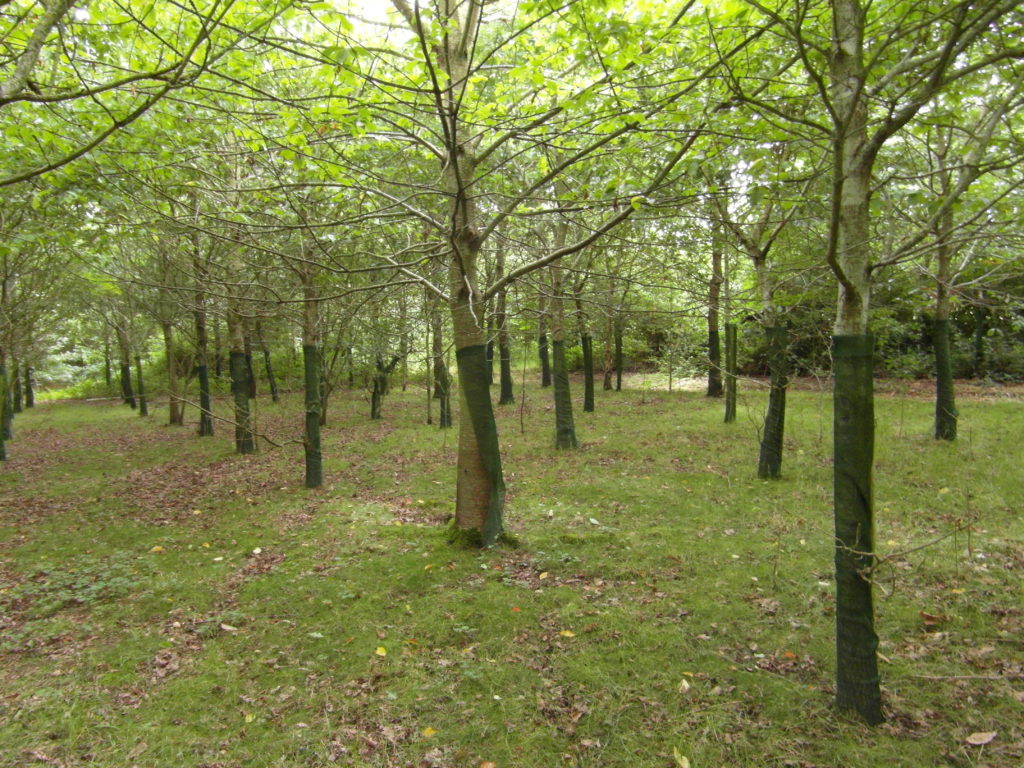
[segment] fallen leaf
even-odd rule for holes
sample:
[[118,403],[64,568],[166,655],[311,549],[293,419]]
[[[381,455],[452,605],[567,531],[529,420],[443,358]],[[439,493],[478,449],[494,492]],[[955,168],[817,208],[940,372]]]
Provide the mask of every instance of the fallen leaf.
[[378,657],[379,656],[383,657],[387,655],[387,651],[385,647],[380,646],[376,648],[375,653]]
[[685,678],[681,678],[678,688],[678,692],[681,694],[686,694],[690,690],[691,686],[690,682]]
[[549,577],[549,573],[547,572],[543,572],[539,574],[538,578],[542,580],[547,578]]
[[255,715],[252,713],[246,713],[244,717],[245,722],[248,723],[252,723],[255,719]]
[[426,727],[428,728],[423,729],[421,733],[425,738],[429,738],[433,736],[437,733],[437,730],[431,727]]
[[997,737],[997,732],[992,731],[990,732],[975,732],[966,737],[966,743],[976,746],[982,746],[990,743]]
[[228,632],[233,632],[238,631],[238,628],[234,626],[224,623],[219,624],[221,630]]
[[480,763],[479,768],[498,768],[496,763],[489,761],[485,761]]
[[157,545],[148,550],[152,553],[161,553],[165,551],[165,548],[159,545]]
[[511,612],[515,613],[519,613],[523,610],[521,608],[517,606],[513,606],[512,608],[511,606]]
[[567,630],[561,630],[559,633],[560,636],[567,637],[575,637],[575,633],[573,631],[569,630],[565,629]]
[[677,764],[678,768],[690,768],[690,763],[687,757],[681,754],[676,747],[673,747],[673,756]]

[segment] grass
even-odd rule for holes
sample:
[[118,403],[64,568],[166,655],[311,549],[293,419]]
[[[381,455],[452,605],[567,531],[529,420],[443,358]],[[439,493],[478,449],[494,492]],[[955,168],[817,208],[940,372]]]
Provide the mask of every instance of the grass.
[[[384,422],[370,422],[363,392],[337,395],[325,435],[325,489],[303,490],[301,450],[296,443],[235,457],[226,424],[212,440],[161,425],[162,409],[147,420],[111,404],[48,403],[20,415],[0,484],[0,766],[428,766],[679,766],[685,756],[692,766],[1018,766],[1024,758],[1021,604],[1024,561],[1021,476],[1023,416],[1019,399],[979,397],[962,403],[961,439],[953,445],[931,440],[929,400],[881,395],[877,403],[876,501],[881,568],[877,599],[887,723],[872,730],[832,711],[833,620],[828,394],[800,390],[790,393],[783,481],[763,483],[754,476],[763,393],[746,386],[737,424],[721,424],[721,403],[688,391],[661,391],[645,387],[598,395],[597,414],[576,413],[581,450],[555,453],[550,392],[528,387],[513,406],[497,409],[509,490],[508,525],[519,544],[477,553],[447,544],[445,522],[452,505],[455,432],[425,426],[423,391],[394,392],[385,403]],[[258,423],[278,443],[298,438],[300,398],[289,395],[279,406],[259,400]],[[970,745],[970,734],[996,732],[989,744]]]

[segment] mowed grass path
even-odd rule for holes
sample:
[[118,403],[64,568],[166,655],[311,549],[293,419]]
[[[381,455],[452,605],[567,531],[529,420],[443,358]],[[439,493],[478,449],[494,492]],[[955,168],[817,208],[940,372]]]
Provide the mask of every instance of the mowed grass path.
[[736,425],[721,424],[722,404],[693,392],[599,392],[596,414],[576,413],[581,450],[555,453],[550,391],[530,388],[497,412],[509,491],[507,523],[520,545],[476,553],[447,545],[445,522],[453,507],[455,433],[424,425],[425,393],[417,387],[389,395],[381,422],[369,422],[366,393],[342,392],[333,399],[325,439],[326,488],[303,489],[298,395],[258,403],[258,424],[276,443],[252,457],[233,456],[230,426],[219,422],[214,439],[162,425],[163,409],[146,420],[117,404],[47,404],[17,416],[9,461],[0,468],[0,766],[198,767],[295,766],[555,767],[560,766],[806,766],[1018,766],[1024,763],[1024,658],[1021,629],[1024,603],[1024,401],[999,396],[962,402],[961,440],[951,445],[930,439],[931,403],[880,395],[877,406],[876,497],[879,555],[877,606],[888,723],[872,730],[836,714],[830,706],[834,663],[829,394],[801,391],[790,393],[783,481],[756,480],[757,432],[765,395],[747,384]]

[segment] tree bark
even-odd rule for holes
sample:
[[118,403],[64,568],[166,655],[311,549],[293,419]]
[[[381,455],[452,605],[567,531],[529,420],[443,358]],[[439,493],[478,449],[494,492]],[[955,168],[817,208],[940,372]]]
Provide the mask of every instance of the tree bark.
[[165,355],[167,363],[168,389],[169,400],[168,405],[168,426],[184,426],[184,412],[181,395],[179,388],[178,369],[178,364],[173,332],[173,324],[165,319],[161,324],[165,350]]
[[12,362],[11,386],[12,392],[12,412],[16,414],[23,411],[23,397],[22,384],[20,372],[20,363],[16,360]]
[[34,382],[33,369],[30,365],[26,365],[24,377],[25,405],[26,408],[33,408],[35,404]]
[[262,354],[265,372],[271,394],[272,402],[276,403],[279,402],[279,391],[274,372],[270,351],[263,334],[261,324],[257,321],[255,327],[256,340]]
[[623,322],[621,315],[617,314],[614,321],[614,364],[616,375],[615,389],[617,392],[622,390],[622,378],[624,361],[623,348]]
[[249,377],[246,363],[244,323],[237,305],[237,299],[233,299],[227,313],[231,388],[234,406],[235,440],[236,452],[240,454],[250,454],[256,451],[249,404]]
[[193,312],[196,335],[196,361],[200,409],[198,429],[198,436],[213,436],[214,430],[212,414],[208,359],[208,350],[207,319],[205,285],[207,274],[200,255],[198,234],[193,234],[193,269],[195,282]]
[[131,359],[128,340],[126,332],[119,326],[116,330],[118,341],[120,356],[120,385],[122,394],[123,402],[131,407],[132,410],[136,409],[136,402],[132,384],[131,365]]
[[833,40],[830,77],[835,119],[833,153],[834,231],[829,235],[835,244],[830,263],[839,283],[833,342],[834,374],[834,489],[837,659],[836,704],[840,710],[853,711],[870,725],[883,722],[877,660],[878,639],[874,629],[871,571],[874,561],[872,478],[874,438],[872,369],[873,339],[868,332],[868,310],[870,298],[869,212],[874,151],[868,141],[866,78],[863,59],[864,12],[858,0],[833,0]]
[[[496,309],[494,316],[497,332],[499,356],[499,376],[500,386],[499,405],[507,405],[515,402],[511,365],[510,335],[508,331],[507,302],[507,291],[503,289],[498,292],[496,299]],[[504,246],[498,248],[495,269],[496,280],[502,278],[504,274],[505,256]]]
[[730,322],[725,325],[725,406],[724,423],[734,423],[736,419],[737,379],[737,349],[738,337],[736,324]]
[[313,280],[312,266],[307,259],[299,272],[303,291],[303,317],[302,322],[305,414],[303,439],[305,463],[305,488],[319,488],[323,484],[321,427],[324,420],[322,392],[322,362],[320,347],[320,324],[319,299],[316,286]]
[[6,445],[6,441],[11,439],[11,432],[10,421],[11,415],[8,408],[8,389],[9,387],[6,368],[6,359],[4,350],[0,347],[0,461],[7,459]]
[[764,420],[758,468],[758,477],[764,479],[777,479],[781,477],[785,415],[786,390],[788,383],[787,358],[787,333],[782,326],[770,326],[765,328],[768,344],[768,356],[770,375],[769,405]]
[[720,397],[723,393],[723,385],[721,363],[721,352],[719,328],[720,299],[723,282],[720,228],[717,217],[712,216],[711,250],[712,262],[712,276],[709,285],[707,322],[708,336],[708,359],[709,363],[706,396],[711,397]]
[[[553,393],[555,416],[555,447],[560,450],[573,449],[578,447],[573,414],[571,392],[565,352],[565,320],[563,290],[562,267],[556,263],[550,267],[551,281],[551,294],[549,302],[552,337],[553,367]],[[564,246],[566,223],[560,223],[556,229],[555,248]]]
[[139,414],[142,418],[148,416],[148,405],[145,393],[143,374],[143,369],[141,356],[136,355],[135,359],[136,375],[138,386],[138,406]]

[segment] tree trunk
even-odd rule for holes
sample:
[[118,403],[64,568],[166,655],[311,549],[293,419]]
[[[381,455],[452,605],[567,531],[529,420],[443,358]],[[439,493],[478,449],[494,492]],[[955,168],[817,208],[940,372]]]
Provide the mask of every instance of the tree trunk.
[[724,423],[734,423],[736,419],[737,377],[737,326],[733,323],[727,323],[725,327],[725,410]]
[[593,341],[588,318],[582,298],[583,280],[574,285],[574,299],[576,311],[577,323],[580,335],[583,363],[584,389],[583,412],[595,412],[594,383]]
[[162,320],[161,324],[167,362],[168,390],[169,399],[168,408],[168,426],[184,426],[184,412],[181,394],[179,388],[177,355],[174,340],[172,322]]
[[770,326],[765,328],[768,344],[768,356],[770,375],[769,405],[764,420],[758,468],[758,477],[764,479],[777,479],[781,477],[785,415],[786,388],[788,383],[787,360],[787,334],[784,328],[779,326]]
[[251,336],[249,328],[249,321],[243,321],[244,347],[247,381],[247,394],[249,399],[256,399],[257,395],[257,383],[254,370],[253,361]]
[[10,414],[7,404],[8,398],[8,382],[6,368],[6,363],[4,350],[0,347],[0,461],[7,459],[6,446],[6,441],[11,439]]
[[145,394],[142,361],[141,356],[137,355],[135,359],[136,374],[138,386],[138,396],[139,414],[142,418],[148,416],[148,405]]
[[104,338],[104,378],[108,393],[112,386],[112,365],[109,336]]
[[[934,431],[935,438],[950,441],[956,440],[958,414],[956,406],[951,353],[951,336],[949,319],[951,311],[950,291],[953,278],[952,269],[953,248],[950,242],[953,228],[953,217],[950,209],[941,218],[936,231],[938,272],[937,276],[935,314],[932,337],[936,367],[936,393]],[[944,197],[950,193],[951,184],[950,171],[946,166],[945,143],[940,140],[941,150],[938,157],[941,191]]]
[[33,408],[35,404],[34,382],[33,369],[30,365],[26,365],[25,369],[24,378],[25,404],[25,408]]
[[986,308],[976,304],[973,308],[973,318],[974,322],[973,339],[972,373],[975,378],[979,378],[985,374],[985,339],[987,335],[987,324],[988,312]]
[[312,264],[306,259],[300,271],[304,302],[302,324],[305,416],[303,441],[305,461],[305,488],[320,488],[323,482],[322,461],[321,426],[325,420],[322,378],[323,374],[323,362],[320,347],[320,330],[319,299],[312,272]]
[[869,334],[833,336],[834,384],[834,470],[835,530],[837,684],[836,703],[841,710],[855,711],[870,724],[882,721],[879,675],[877,661],[878,638],[875,632],[871,575],[874,562],[872,490],[873,438],[874,427],[872,366],[873,339]]
[[198,234],[193,234],[193,270],[195,277],[195,287],[193,311],[196,334],[196,363],[199,392],[199,403],[200,409],[198,431],[199,436],[212,436],[214,432],[212,413],[208,358],[207,318],[205,288],[206,272],[199,253]]
[[441,379],[446,378],[447,369],[444,356],[443,333],[443,319],[437,305],[433,304],[430,311],[431,333],[431,345],[433,361],[434,389],[434,398],[441,399],[446,390]]
[[721,238],[717,218],[713,217],[711,250],[712,260],[712,276],[709,286],[709,296],[707,320],[708,338],[708,359],[709,363],[706,395],[709,397],[721,397],[723,392],[719,327],[720,297],[723,283]]
[[381,357],[377,356],[375,363],[375,371],[372,383],[371,406],[371,420],[377,420],[382,418],[382,408],[383,400],[389,389],[389,378],[397,363],[402,359],[397,354],[386,365]]
[[117,333],[120,356],[120,385],[124,404],[128,404],[132,410],[136,409],[136,402],[133,389],[131,371],[131,360],[127,336],[124,330],[117,328]]
[[603,336],[603,390],[608,391],[613,390],[612,375],[613,368],[612,347],[613,326],[610,314],[606,319],[605,332]]
[[551,371],[549,351],[548,324],[549,302],[542,287],[538,302],[538,353],[541,370],[541,388],[551,386]]
[[[305,407],[304,430],[305,488],[320,488],[323,482],[320,425],[320,364],[318,347],[314,344],[304,343],[303,348]],[[306,336],[303,342],[316,339]]]
[[20,371],[20,365],[18,361],[12,361],[11,385],[12,393],[12,412],[16,414],[23,411],[23,395]]
[[952,364],[950,323],[948,318],[936,318],[933,327],[933,341],[936,364],[935,438],[950,441],[957,439],[958,413],[955,403],[955,393]]
[[882,713],[871,577],[874,560],[872,479],[874,438],[873,397],[873,338],[868,332],[868,311],[870,300],[870,206],[873,154],[867,139],[867,97],[863,57],[864,13],[858,0],[833,0],[833,42],[830,77],[835,113],[833,160],[834,228],[830,234],[832,267],[839,281],[833,353],[835,375],[834,390],[834,486],[837,674],[836,679],[836,706],[841,710],[856,712],[867,724],[879,724],[884,718]]
[[271,393],[272,402],[276,403],[279,402],[279,391],[274,372],[270,350],[263,336],[259,326],[257,323],[257,338],[263,357],[265,373]]
[[[562,267],[556,264],[550,267],[551,281],[551,295],[549,302],[552,337],[553,377],[553,390],[555,417],[555,448],[561,450],[578,448],[578,443],[575,428],[570,385],[565,352],[565,318],[562,285]],[[559,248],[564,246],[567,224],[561,222],[556,229],[554,248]]]
[[213,319],[214,353],[214,369],[215,375],[219,380],[223,374],[223,351],[221,334],[220,329],[220,323],[216,314]]
[[251,420],[251,414],[249,404],[249,377],[246,363],[244,323],[234,300],[228,309],[227,318],[229,345],[231,388],[234,407],[235,435],[235,451],[240,454],[250,454],[255,452],[256,447]]
[[622,376],[624,360],[623,355],[623,323],[621,315],[617,315],[614,322],[614,365],[616,372],[616,378],[615,391],[621,391],[622,387]]
[[[507,306],[507,291],[503,288],[496,296],[496,310],[494,314],[498,340],[500,393],[498,404],[505,405],[515,403],[511,366],[510,336],[508,329]],[[495,267],[496,279],[500,279],[504,276],[505,252],[503,246],[498,248]]]

